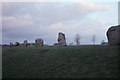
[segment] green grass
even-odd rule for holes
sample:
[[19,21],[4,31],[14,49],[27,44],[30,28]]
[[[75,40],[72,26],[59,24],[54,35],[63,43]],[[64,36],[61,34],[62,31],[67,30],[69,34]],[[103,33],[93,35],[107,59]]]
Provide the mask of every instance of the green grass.
[[120,47],[116,46],[112,46],[104,45],[105,46],[97,45],[84,45],[80,46],[70,46],[62,47],[54,46],[36,47],[3,47],[2,58],[3,61],[2,66],[3,70],[2,75],[3,78],[118,78],[120,75],[120,74],[118,74],[119,70],[118,63],[119,56],[118,55],[119,51],[118,51]]

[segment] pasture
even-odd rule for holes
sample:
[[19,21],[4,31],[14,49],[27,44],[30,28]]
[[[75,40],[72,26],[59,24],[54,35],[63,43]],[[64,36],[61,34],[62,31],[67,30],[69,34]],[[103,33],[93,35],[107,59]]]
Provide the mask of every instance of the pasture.
[[117,78],[120,76],[119,71],[119,52],[120,46],[99,45],[81,45],[79,46],[63,46],[65,47],[53,46],[35,47],[30,46],[26,47],[22,46],[14,47],[3,47],[2,50],[2,77],[5,78]]

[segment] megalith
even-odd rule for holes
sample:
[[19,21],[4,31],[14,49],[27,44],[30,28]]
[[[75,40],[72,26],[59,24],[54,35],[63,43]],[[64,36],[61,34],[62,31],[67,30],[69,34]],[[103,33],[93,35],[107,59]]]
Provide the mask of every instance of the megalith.
[[28,43],[28,41],[26,40],[24,40],[24,46],[27,47]]
[[43,39],[39,38],[35,40],[35,45],[43,46]]
[[12,41],[11,43],[10,41],[9,47],[12,47],[13,45]]
[[64,35],[61,31],[58,35],[58,45],[61,46],[66,46],[67,44],[66,45],[65,33]]
[[120,45],[120,25],[116,26],[113,26],[109,28],[106,34],[107,35],[108,43],[108,44],[113,45]]
[[15,42],[14,46],[15,44],[15,46],[19,46],[19,42]]

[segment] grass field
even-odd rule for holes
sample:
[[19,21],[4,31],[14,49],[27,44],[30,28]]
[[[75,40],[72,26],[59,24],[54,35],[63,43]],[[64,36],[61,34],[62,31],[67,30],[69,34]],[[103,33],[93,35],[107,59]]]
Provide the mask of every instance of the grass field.
[[54,46],[36,47],[3,47],[2,58],[2,77],[5,78],[117,78],[120,76],[119,71],[119,57],[118,55],[120,47],[116,46],[100,45],[82,45],[80,46],[70,46],[62,47]]

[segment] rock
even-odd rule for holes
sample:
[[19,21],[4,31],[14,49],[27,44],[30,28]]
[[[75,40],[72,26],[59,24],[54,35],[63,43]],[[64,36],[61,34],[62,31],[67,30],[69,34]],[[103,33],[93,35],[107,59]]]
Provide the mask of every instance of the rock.
[[66,46],[67,44],[66,43],[65,34],[64,34],[60,32],[58,35],[58,45],[59,45],[62,46],[60,45]]
[[27,40],[24,40],[24,46],[28,47],[27,46],[28,44]]
[[15,44],[15,46],[19,46],[19,42],[15,42],[14,46]]
[[13,47],[13,43],[10,42],[9,47]]
[[120,25],[116,26],[113,26],[109,28],[106,34],[107,35],[108,43],[108,44],[113,45],[120,45]]
[[35,40],[35,45],[43,46],[43,39],[39,38]]

